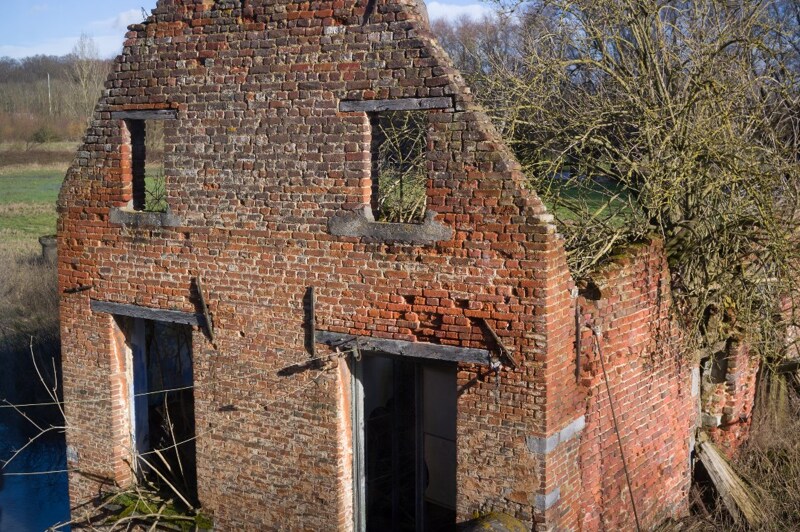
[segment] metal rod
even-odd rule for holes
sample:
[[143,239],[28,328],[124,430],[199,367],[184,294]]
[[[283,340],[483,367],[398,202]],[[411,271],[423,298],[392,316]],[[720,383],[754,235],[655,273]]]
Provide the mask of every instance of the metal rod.
[[635,502],[630,478],[626,459],[617,420],[616,416],[607,373],[605,367],[601,345],[599,339],[600,332],[599,327],[593,327],[592,330],[600,361],[611,411],[614,428],[619,446],[625,475],[630,497],[635,520],[637,532],[641,532],[641,527]]
[[582,342],[582,325],[581,321],[582,314],[580,304],[576,302],[575,318],[576,336],[576,353],[575,362],[576,366],[575,373],[576,384],[580,381],[581,366],[582,358],[581,360]]

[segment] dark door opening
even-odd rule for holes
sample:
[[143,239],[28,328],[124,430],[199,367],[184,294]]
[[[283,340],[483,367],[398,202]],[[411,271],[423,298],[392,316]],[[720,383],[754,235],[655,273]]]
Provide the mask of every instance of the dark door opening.
[[439,363],[423,363],[403,357],[388,357],[376,353],[363,356],[355,366],[356,382],[355,413],[356,417],[356,472],[360,494],[356,494],[358,529],[373,531],[446,530],[454,528],[456,489],[456,369],[455,364]]
[[135,453],[135,468],[140,481],[145,481],[161,488],[176,489],[193,505],[196,501],[196,478],[195,429],[193,387],[193,369],[191,343],[192,331],[191,326],[136,318],[122,318],[129,346],[131,438]]

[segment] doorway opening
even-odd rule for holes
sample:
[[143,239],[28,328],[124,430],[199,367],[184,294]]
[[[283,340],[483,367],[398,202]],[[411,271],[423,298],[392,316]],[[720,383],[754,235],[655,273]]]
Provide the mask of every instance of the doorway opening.
[[448,530],[455,527],[456,476],[456,364],[419,361],[405,357],[387,356],[379,352],[364,353],[360,361],[354,361],[353,398],[356,498],[356,529],[369,531]]
[[160,489],[178,490],[192,504],[196,504],[197,494],[195,429],[193,383],[192,330],[189,325],[128,317],[117,317],[118,321],[126,336],[128,345],[127,375],[130,416],[131,439],[134,461],[133,466],[139,482],[147,482]]

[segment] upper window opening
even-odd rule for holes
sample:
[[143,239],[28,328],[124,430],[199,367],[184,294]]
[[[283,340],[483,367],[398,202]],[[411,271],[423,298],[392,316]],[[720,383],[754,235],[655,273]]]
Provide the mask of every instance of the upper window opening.
[[156,212],[167,212],[167,207],[164,168],[164,124],[162,120],[125,120],[130,134],[131,153],[132,208],[137,211]]
[[425,218],[427,170],[426,158],[427,138],[427,113],[423,111],[387,111],[371,114],[372,142],[372,168],[371,205],[373,216],[376,221],[402,223],[422,222]]

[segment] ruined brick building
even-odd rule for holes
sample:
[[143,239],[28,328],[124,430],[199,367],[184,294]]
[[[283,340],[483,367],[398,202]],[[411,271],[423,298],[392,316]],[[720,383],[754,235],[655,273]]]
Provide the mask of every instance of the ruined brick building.
[[[690,455],[699,399],[690,368],[682,363],[674,324],[670,321],[667,267],[658,242],[635,247],[596,274],[592,285],[579,293],[567,267],[562,240],[540,199],[526,187],[517,163],[430,32],[423,6],[412,0],[161,0],[147,21],[131,26],[59,198],[58,257],[71,503],[77,506],[160,466],[157,452],[181,463],[186,494],[212,515],[217,529],[378,529],[388,524],[437,530],[491,509],[507,512],[537,530],[631,529],[633,515],[603,377],[608,375],[638,514],[644,527],[686,511],[691,472]],[[384,221],[381,124],[413,113],[425,136],[420,153],[423,189],[410,219]],[[419,149],[403,143],[399,155]]]

